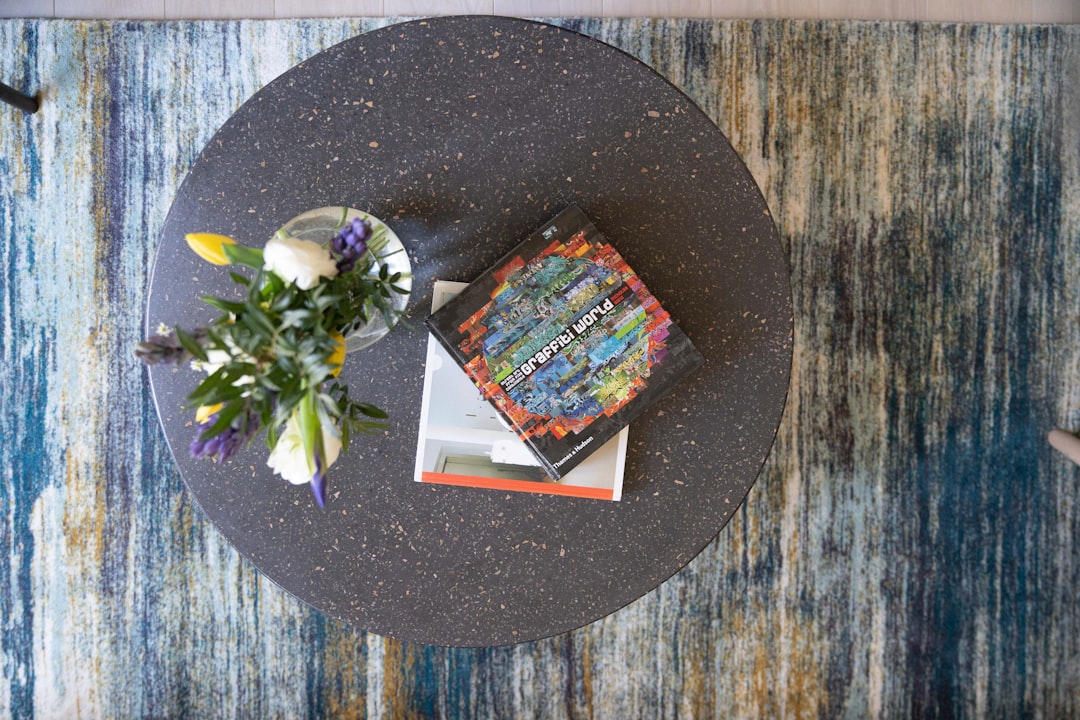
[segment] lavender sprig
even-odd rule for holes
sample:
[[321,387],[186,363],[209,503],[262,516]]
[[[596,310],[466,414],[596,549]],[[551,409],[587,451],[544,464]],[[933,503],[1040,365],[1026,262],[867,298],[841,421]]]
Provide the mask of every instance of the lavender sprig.
[[[147,365],[181,365],[191,360],[194,356],[188,349],[184,347],[177,333],[167,332],[158,332],[137,345],[134,351],[135,356]],[[197,328],[190,338],[201,345],[206,336],[206,328]]]
[[340,273],[346,273],[353,270],[358,259],[364,256],[367,251],[367,243],[372,233],[370,221],[354,218],[351,223],[344,226],[331,242],[332,252],[338,257],[337,266]]

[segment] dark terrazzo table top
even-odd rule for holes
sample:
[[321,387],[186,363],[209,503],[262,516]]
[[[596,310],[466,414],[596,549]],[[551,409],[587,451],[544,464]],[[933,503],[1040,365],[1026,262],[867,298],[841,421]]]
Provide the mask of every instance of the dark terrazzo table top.
[[582,35],[531,21],[493,17],[454,17],[404,23],[353,38],[302,63],[254,94],[215,135],[189,171],[163,229],[148,302],[147,324],[193,324],[214,314],[197,297],[232,287],[224,269],[208,267],[185,248],[184,233],[212,230],[258,246],[289,218],[315,206],[346,205],[364,209],[388,221],[406,245],[415,271],[410,311],[417,327],[429,307],[434,279],[470,280],[529,232],[572,202],[583,206],[707,357],[705,366],[631,426],[624,496],[618,503],[413,483],[413,469],[427,334],[399,329],[374,346],[349,356],[342,375],[354,395],[389,409],[393,424],[387,433],[359,440],[333,468],[326,512],[316,508],[306,487],[292,487],[265,468],[266,449],[256,444],[223,467],[187,457],[191,417],[179,409],[198,377],[186,370],[156,368],[150,373],[161,422],[183,477],[202,510],[244,557],[292,594],[329,614],[377,633],[428,644],[495,645],[541,638],[579,627],[630,603],[678,571],[714,538],[744,499],[770,449],[785,401],[791,357],[792,312],[787,264],[767,208],[751,176],[716,126],[687,98],[637,59]]

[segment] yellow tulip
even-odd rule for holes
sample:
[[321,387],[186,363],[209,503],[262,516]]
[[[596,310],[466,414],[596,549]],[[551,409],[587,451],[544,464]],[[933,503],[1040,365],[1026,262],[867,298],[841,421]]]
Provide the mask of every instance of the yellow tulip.
[[203,424],[211,416],[220,411],[223,407],[223,403],[219,403],[211,406],[200,406],[196,409],[195,420],[197,424]]
[[223,245],[235,245],[236,241],[229,237],[211,233],[190,233],[184,236],[190,248],[201,258],[215,265],[229,265],[230,261],[225,254]]
[[333,377],[338,377],[345,359],[346,349],[344,336],[335,331],[330,331],[330,337],[335,343],[335,347],[334,351],[328,359],[328,364],[333,368],[330,374]]

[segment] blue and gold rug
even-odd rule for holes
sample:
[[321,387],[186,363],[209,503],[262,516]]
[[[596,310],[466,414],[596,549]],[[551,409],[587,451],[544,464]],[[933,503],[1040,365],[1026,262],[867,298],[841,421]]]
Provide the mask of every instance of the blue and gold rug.
[[0,528],[0,709],[19,717],[290,717],[335,715],[407,717],[713,717],[1080,716],[1080,471],[1048,448],[1043,437],[1052,426],[1080,429],[1080,26],[973,26],[838,22],[558,21],[637,55],[689,94],[731,139],[762,187],[791,260],[795,316],[794,381],[774,452],[746,503],[720,537],[674,579],[608,619],[549,641],[485,650],[426,648],[383,639],[331,621],[283,593],[242,561],[193,506],[168,455],[141,366],[133,358],[158,232],[181,179],[205,141],[248,96],[294,63],[386,20],[129,23],[2,20],[0,26],[0,81],[42,92],[42,111],[32,116],[0,106],[0,466],[4,474]]

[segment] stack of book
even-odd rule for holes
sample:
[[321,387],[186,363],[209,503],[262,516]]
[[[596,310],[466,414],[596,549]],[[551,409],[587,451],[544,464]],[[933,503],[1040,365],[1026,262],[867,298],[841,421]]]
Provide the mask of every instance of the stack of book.
[[621,493],[629,422],[704,362],[700,354],[636,274],[579,207],[571,206],[529,236],[471,284],[436,282],[428,325],[430,332],[416,471],[417,481],[619,500]]

